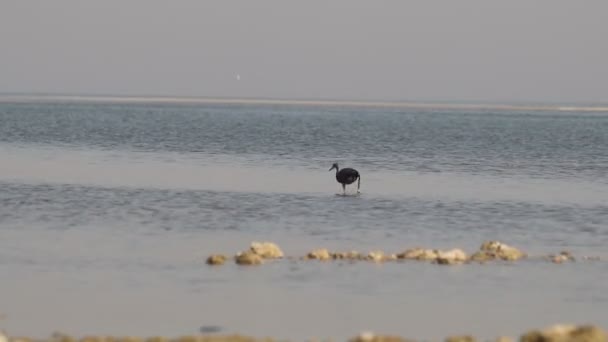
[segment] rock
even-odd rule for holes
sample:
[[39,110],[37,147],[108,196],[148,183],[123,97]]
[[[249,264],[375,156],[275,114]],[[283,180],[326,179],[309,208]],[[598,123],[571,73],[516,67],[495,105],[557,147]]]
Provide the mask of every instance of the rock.
[[571,253],[567,251],[563,251],[556,255],[550,255],[549,258],[551,262],[556,263],[561,263],[571,261],[575,261],[575,260]]
[[327,260],[331,259],[331,255],[327,249],[317,249],[308,253],[306,257],[308,259]]
[[69,335],[59,332],[54,332],[51,337],[50,341],[53,342],[74,342],[77,340]]
[[498,337],[495,342],[513,342],[513,339],[509,337],[505,336],[500,336],[502,337]]
[[141,342],[145,341],[140,337],[132,336],[124,336],[126,337],[121,337],[108,342]]
[[469,260],[483,263],[484,262],[495,259],[495,256],[491,253],[489,253],[485,251],[478,251],[476,252],[470,256]]
[[498,241],[488,241],[481,244],[480,251],[487,253],[493,259],[500,259],[504,260],[513,261],[518,260],[526,256],[525,254],[516,248],[505,244]]
[[349,342],[408,342],[410,341],[398,336],[382,335],[376,335],[372,332],[363,332],[357,336],[353,338],[349,339]]
[[145,339],[145,342],[169,342],[167,338],[160,336],[152,336],[154,337],[149,337]]
[[414,248],[412,249],[408,249],[402,252],[397,254],[398,259],[416,259],[423,253],[424,249],[420,248]]
[[4,331],[0,330],[0,342],[9,342],[9,338]]
[[588,325],[577,326],[573,325],[556,325],[543,330],[534,330],[525,334],[520,337],[520,342],[608,342],[608,336],[605,331],[597,327]]
[[383,251],[370,251],[365,259],[376,262],[382,262],[386,260],[387,260],[387,258],[384,253]]
[[[176,339],[175,339],[171,342],[202,342],[202,341],[201,337],[197,336],[192,336],[186,335],[188,336],[181,336]],[[216,339],[218,339],[217,336]],[[210,339],[213,340],[213,338]]]
[[564,256],[560,254],[557,255],[550,255],[549,258],[551,262],[558,264],[560,264],[569,260]]
[[457,264],[465,262],[467,259],[467,255],[463,250],[459,249],[453,249],[446,251],[441,251],[439,252],[436,260],[438,264]]
[[282,258],[284,257],[284,255],[280,248],[275,243],[269,242],[252,242],[250,247],[250,251],[258,255],[263,258],[267,259]]
[[398,259],[403,259],[424,260],[436,260],[438,256],[438,251],[429,249],[415,248],[413,249],[409,249],[403,252],[396,255]]
[[445,342],[476,342],[476,340],[473,336],[467,335],[463,335],[461,336],[455,336],[447,337],[445,340]]
[[81,338],[80,338],[79,342],[107,342],[106,339],[106,338],[99,336],[85,336]]
[[334,259],[338,259],[357,260],[362,259],[363,257],[359,252],[355,251],[351,251],[349,252],[342,252],[332,253],[332,258]]
[[245,251],[247,252],[241,252],[237,254],[235,258],[235,262],[240,265],[257,265],[262,263],[262,257],[250,251]]
[[206,263],[209,265],[220,265],[224,264],[227,259],[227,257],[223,255],[216,254],[212,254],[214,255],[211,255],[207,258]]

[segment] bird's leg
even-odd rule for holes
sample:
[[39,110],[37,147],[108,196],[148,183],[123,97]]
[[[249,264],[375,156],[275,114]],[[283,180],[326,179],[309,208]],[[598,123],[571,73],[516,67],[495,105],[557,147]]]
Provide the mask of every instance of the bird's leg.
[[343,190],[343,195],[346,195],[345,188],[345,184],[342,184]]
[[361,179],[359,175],[358,180],[357,189],[357,193],[360,193],[360,185]]

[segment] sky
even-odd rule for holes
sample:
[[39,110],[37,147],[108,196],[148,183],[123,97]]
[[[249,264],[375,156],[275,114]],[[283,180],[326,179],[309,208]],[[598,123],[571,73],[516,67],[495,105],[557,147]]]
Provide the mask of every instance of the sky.
[[608,103],[608,0],[520,0],[498,1],[490,0],[416,1],[308,0],[304,1],[268,0],[233,1],[181,0],[171,1],[149,0],[69,0],[35,1],[0,0],[0,93],[31,93],[218,97],[249,98],[481,102]]

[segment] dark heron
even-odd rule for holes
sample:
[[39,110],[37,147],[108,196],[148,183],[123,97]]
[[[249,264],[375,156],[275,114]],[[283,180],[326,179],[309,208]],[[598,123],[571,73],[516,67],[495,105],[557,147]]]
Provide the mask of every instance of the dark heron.
[[358,180],[357,188],[357,192],[359,193],[360,187],[360,176],[358,171],[352,168],[347,168],[339,169],[338,163],[334,163],[329,171],[336,169],[336,180],[342,184],[344,195],[346,192],[346,185],[352,184],[356,180]]

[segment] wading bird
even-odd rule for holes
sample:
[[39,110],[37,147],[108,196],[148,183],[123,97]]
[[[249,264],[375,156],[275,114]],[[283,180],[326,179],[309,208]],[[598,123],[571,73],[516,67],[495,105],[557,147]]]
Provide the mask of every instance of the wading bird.
[[357,189],[357,193],[361,192],[360,191],[360,176],[357,170],[351,168],[347,168],[339,169],[338,163],[334,163],[329,171],[336,169],[336,180],[342,184],[343,190],[343,194],[346,194],[346,185],[352,184],[356,180],[358,180]]

